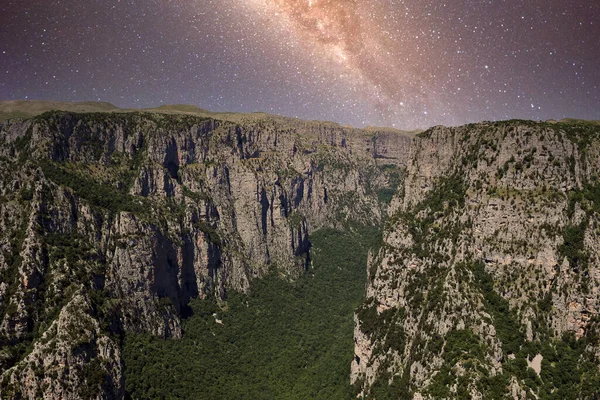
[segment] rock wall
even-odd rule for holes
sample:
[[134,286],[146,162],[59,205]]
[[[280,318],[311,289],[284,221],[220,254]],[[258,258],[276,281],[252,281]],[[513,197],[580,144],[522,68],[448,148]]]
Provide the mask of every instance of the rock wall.
[[[324,226],[343,227],[353,222],[372,224],[380,221],[384,208],[378,200],[378,191],[389,187],[392,174],[401,174],[408,158],[410,137],[381,131],[386,141],[377,142],[378,132],[345,128],[329,123],[308,122],[276,117],[255,118],[236,123],[192,116],[145,113],[79,114],[52,112],[23,121],[13,120],[0,125],[0,311],[0,395],[4,398],[123,398],[124,388],[119,336],[125,331],[146,332],[165,337],[181,338],[181,319],[191,298],[213,296],[223,300],[228,290],[248,290],[251,281],[273,270],[290,280],[304,272],[310,260],[309,232]],[[375,156],[385,152],[386,160]]]
[[[478,124],[455,128],[434,127],[413,140],[404,189],[397,194],[391,204],[382,248],[371,256],[366,300],[356,313],[355,357],[351,367],[356,390],[368,398],[379,398],[383,392],[401,398],[503,398],[506,394],[516,399],[552,396],[563,398],[595,398],[598,394],[598,323],[600,279],[599,239],[600,205],[598,174],[600,127],[585,123],[536,123],[523,121]],[[532,360],[543,357],[554,361],[542,361],[540,370],[528,369]]]

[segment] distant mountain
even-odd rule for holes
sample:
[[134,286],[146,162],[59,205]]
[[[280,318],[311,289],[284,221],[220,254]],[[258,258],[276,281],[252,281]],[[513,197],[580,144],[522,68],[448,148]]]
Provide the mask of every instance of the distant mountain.
[[209,111],[193,105],[163,105],[155,108],[135,109],[124,109],[105,102],[69,102],[26,100],[10,100],[6,101],[0,101],[0,121],[13,118],[30,118],[51,111],[63,111],[81,113],[92,113],[103,112],[118,113],[147,112],[161,114],[172,114],[189,115],[212,118],[234,122],[240,122],[243,120],[254,120],[266,118],[277,118],[285,120],[293,120],[293,118],[281,117],[260,112],[252,113],[216,112]]
[[75,103],[52,101],[20,100],[11,100],[7,101],[0,101],[0,121],[12,118],[29,118],[53,110],[76,112],[113,112],[120,111],[121,109],[109,103],[103,102],[79,102]]

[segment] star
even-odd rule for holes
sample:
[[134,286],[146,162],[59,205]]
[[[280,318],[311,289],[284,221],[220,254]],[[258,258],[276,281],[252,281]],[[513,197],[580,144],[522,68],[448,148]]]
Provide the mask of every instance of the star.
[[5,0],[0,7],[0,99],[29,99],[79,101],[102,99],[124,108],[185,103],[216,111],[252,112],[261,111],[309,119],[328,120],[355,126],[376,125],[409,129],[511,118],[528,119],[560,119],[565,117],[600,120],[600,52],[595,39],[600,36],[600,3],[581,0],[562,1],[548,0],[542,9],[534,3],[511,0],[496,2],[409,0],[149,0],[144,2],[60,0],[50,8],[34,0]]

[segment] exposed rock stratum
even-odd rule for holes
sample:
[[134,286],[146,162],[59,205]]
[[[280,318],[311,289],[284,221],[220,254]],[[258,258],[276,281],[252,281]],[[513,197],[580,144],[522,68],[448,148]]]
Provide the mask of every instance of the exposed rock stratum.
[[342,227],[351,222],[374,225],[380,222],[385,209],[377,198],[394,190],[408,160],[410,137],[396,132],[345,128],[338,125],[267,116],[237,116],[237,122],[186,114],[149,112],[121,113],[89,113],[51,112],[25,119],[12,119],[0,125],[0,249],[0,393],[3,398],[122,398],[125,392],[119,335],[125,332],[145,332],[172,339],[182,337],[181,320],[191,297],[226,299],[227,290],[246,291],[252,281],[274,270],[285,279],[293,279],[306,271],[310,258],[309,233],[322,227]]
[[352,364],[352,379],[359,392],[369,398],[380,398],[380,392],[403,398],[427,399],[448,398],[557,398],[593,399],[600,395],[598,316],[600,305],[600,186],[598,167],[600,163],[600,126],[579,121],[536,123],[525,121],[509,121],[468,125],[456,128],[434,127],[413,139],[403,190],[393,198],[383,235],[385,243],[370,258],[366,300],[356,313],[355,358]]

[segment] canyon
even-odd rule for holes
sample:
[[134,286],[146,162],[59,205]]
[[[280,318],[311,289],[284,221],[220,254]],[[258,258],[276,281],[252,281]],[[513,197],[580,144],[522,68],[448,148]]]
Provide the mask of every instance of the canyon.
[[356,396],[367,398],[594,398],[600,389],[598,310],[600,239],[599,124],[587,121],[517,121],[485,122],[459,127],[434,127],[423,132],[404,132],[383,128],[358,129],[327,122],[307,121],[264,114],[216,114],[189,107],[173,106],[149,110],[125,110],[88,103],[73,108],[42,104],[30,113],[13,110],[20,104],[2,104],[5,120],[0,126],[0,394],[3,398],[118,399],[127,396],[123,340],[128,335],[144,335],[176,341],[186,336],[183,322],[193,314],[195,301],[212,301],[224,311],[232,295],[248,293],[265,277],[293,283],[314,272],[311,236],[328,229],[351,234],[366,226],[382,234],[371,248],[364,270],[367,286],[354,316],[354,359],[348,359],[347,375]]

